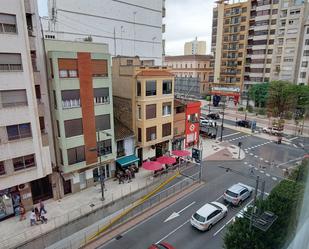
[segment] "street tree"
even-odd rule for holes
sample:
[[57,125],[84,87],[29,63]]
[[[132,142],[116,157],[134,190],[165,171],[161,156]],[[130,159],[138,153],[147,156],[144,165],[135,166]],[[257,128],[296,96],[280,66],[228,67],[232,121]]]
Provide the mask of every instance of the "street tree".
[[249,95],[250,99],[254,101],[256,107],[265,107],[267,102],[268,97],[269,83],[264,83],[260,84],[256,84],[252,86],[249,90]]
[[295,235],[298,221],[300,207],[303,197],[305,186],[305,180],[308,174],[309,160],[305,160],[302,165],[298,167],[296,171],[291,174],[290,180],[283,180],[273,189],[266,200],[259,200],[257,203],[258,211],[262,212],[268,210],[279,216],[278,218],[268,231],[264,232],[254,227],[250,231],[250,217],[252,209],[250,207],[245,213],[243,218],[236,218],[236,220],[233,224],[229,226],[224,238],[224,247],[227,249],[277,249],[285,248],[292,240]]

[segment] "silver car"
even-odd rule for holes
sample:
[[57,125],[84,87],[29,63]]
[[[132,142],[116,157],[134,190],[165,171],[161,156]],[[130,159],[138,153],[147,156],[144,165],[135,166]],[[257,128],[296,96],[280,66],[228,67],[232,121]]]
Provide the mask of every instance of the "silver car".
[[203,231],[210,230],[212,227],[214,225],[223,218],[227,215],[227,207],[224,205],[220,203],[216,202],[212,202],[206,204],[198,210],[192,216],[190,220],[191,225],[198,229],[199,230]]
[[253,191],[253,188],[247,185],[241,183],[237,183],[232,186],[227,190],[225,192],[223,196],[225,201],[234,205],[241,205],[245,199],[246,200],[249,196],[250,197]]

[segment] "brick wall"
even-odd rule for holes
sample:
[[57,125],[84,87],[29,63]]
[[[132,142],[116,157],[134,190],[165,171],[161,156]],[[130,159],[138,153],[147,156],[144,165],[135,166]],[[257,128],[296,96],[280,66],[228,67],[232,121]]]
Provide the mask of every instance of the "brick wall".
[[132,113],[132,100],[119,97],[113,96],[113,103],[114,113],[114,117],[119,120],[126,126],[132,130],[134,130],[133,126]]

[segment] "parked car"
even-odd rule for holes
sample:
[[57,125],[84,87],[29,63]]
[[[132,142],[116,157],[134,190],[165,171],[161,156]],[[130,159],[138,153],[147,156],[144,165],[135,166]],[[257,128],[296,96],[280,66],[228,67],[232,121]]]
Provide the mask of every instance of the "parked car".
[[214,127],[215,125],[215,121],[212,120],[204,117],[200,117],[200,125],[203,126],[209,126]]
[[240,121],[236,121],[236,125],[239,126],[247,128],[251,128],[252,122],[248,120],[238,120]]
[[253,188],[244,184],[240,183],[238,183],[231,186],[228,190],[227,189],[223,195],[225,201],[232,204],[236,206],[242,204],[244,200],[245,200],[250,197],[253,191]]
[[219,113],[210,113],[206,115],[208,116],[207,117],[214,120],[217,120],[221,118]]
[[162,243],[153,244],[147,249],[174,249],[176,248],[171,245],[165,242],[160,242]]
[[265,127],[261,130],[265,133],[274,135],[279,136],[283,135],[283,134],[282,130],[275,127]]
[[199,230],[204,231],[209,230],[219,221],[227,215],[227,211],[228,211],[226,206],[220,203],[216,202],[212,202],[206,204],[198,210],[193,214],[190,220],[191,225]]

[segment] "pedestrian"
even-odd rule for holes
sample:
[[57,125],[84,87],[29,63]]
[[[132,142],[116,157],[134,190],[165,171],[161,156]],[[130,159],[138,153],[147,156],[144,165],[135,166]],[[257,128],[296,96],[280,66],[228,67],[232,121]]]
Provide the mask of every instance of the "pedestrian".
[[26,214],[25,216],[26,212],[26,211],[22,203],[20,203],[20,208],[19,206],[20,212],[19,210],[20,216],[20,221],[24,220],[25,218],[26,220]]
[[36,216],[35,211],[33,208],[30,214],[30,226],[36,225],[37,224],[36,221]]
[[39,202],[40,211],[39,209],[40,213],[41,216],[43,211],[45,215],[47,212],[45,208],[44,202],[41,200]]
[[48,219],[42,214],[41,216],[40,214],[40,220],[42,224],[45,223],[46,224]]
[[40,214],[39,210],[37,206],[35,206],[34,211],[36,219],[36,221],[39,221],[40,219]]
[[250,167],[249,170],[250,175],[254,175],[254,172],[253,167]]

